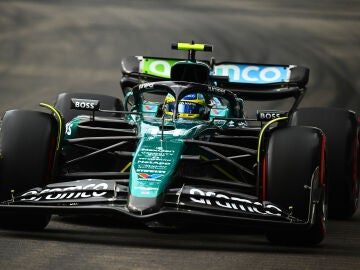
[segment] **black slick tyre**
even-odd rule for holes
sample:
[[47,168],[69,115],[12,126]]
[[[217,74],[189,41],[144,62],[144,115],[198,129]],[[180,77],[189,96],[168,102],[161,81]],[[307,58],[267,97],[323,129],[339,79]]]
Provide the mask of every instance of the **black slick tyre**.
[[281,129],[277,129],[273,131],[269,139],[267,151],[265,156],[266,172],[263,195],[264,199],[281,207],[288,212],[290,216],[310,225],[304,230],[293,230],[269,231],[266,236],[270,242],[278,244],[295,245],[315,245],[319,243],[324,239],[326,231],[327,207],[327,196],[325,180],[325,139],[324,135],[320,129],[308,127],[288,127]]
[[[0,135],[1,165],[0,174],[0,201],[3,202],[12,199],[12,196],[16,196],[32,188],[45,186],[50,180],[56,147],[57,139],[57,125],[56,121],[52,115],[42,112],[19,110],[13,110],[5,112],[3,119]],[[28,229],[39,230],[46,227],[50,219],[50,215],[46,214],[18,213],[1,213],[0,222],[1,226],[13,229]]]
[[329,193],[329,217],[339,219],[346,219],[351,217],[355,212],[358,206],[359,190],[359,182],[357,170],[358,140],[358,131],[356,114],[354,112],[342,109],[330,108],[303,108],[295,111],[291,118],[290,125],[295,126],[312,126],[320,128],[325,134],[327,139],[327,162]]

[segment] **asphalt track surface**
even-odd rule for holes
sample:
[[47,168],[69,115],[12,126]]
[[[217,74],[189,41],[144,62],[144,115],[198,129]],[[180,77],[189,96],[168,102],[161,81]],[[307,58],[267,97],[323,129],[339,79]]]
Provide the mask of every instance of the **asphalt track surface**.
[[[213,55],[218,61],[227,60],[250,62],[305,65],[311,69],[307,95],[300,106],[331,106],[345,108],[360,112],[360,2],[355,0],[299,1],[273,0],[229,1],[199,0],[167,1],[99,1],[0,1],[0,112],[15,108],[38,109],[38,102],[53,103],[58,93],[68,91],[102,93],[121,96],[119,85],[121,58],[129,55],[184,56],[183,53],[171,51],[169,43],[179,41],[193,41],[214,44],[215,48]],[[111,220],[54,217],[45,231],[40,233],[0,230],[0,269],[229,269],[360,269],[360,215],[359,210],[350,221],[330,221],[328,225],[328,236],[320,246],[311,248],[275,246],[270,245],[261,233],[242,231],[223,234],[220,227],[218,232],[156,232],[125,225]],[[200,58],[209,59],[209,55],[199,53]]]

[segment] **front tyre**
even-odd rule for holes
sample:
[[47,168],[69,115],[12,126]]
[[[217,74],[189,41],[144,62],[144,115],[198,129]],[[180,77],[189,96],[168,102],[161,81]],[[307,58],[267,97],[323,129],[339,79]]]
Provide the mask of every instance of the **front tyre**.
[[342,109],[332,108],[301,108],[294,112],[290,120],[290,125],[295,126],[313,126],[319,128],[325,133],[327,140],[327,165],[328,175],[329,197],[329,215],[331,218],[344,219],[350,218],[355,212],[358,206],[359,190],[359,180],[357,171],[358,167],[358,126],[355,112]]
[[[56,149],[57,135],[57,125],[56,121],[52,115],[42,112],[19,110],[12,110],[6,112],[3,118],[2,127],[0,133],[1,166],[0,175],[0,204],[12,199],[13,193],[15,196],[35,187],[42,187],[49,183]],[[0,225],[5,228],[40,230],[46,227],[50,219],[50,215],[46,214],[33,214],[29,213],[25,214],[16,213],[6,214],[0,213]]]
[[327,192],[325,180],[325,137],[320,129],[309,127],[289,127],[276,130],[270,135],[267,152],[265,157],[266,169],[266,182],[264,195],[264,199],[282,207],[288,210],[290,216],[294,217],[310,224],[307,230],[301,231],[296,230],[292,231],[269,231],[266,236],[270,242],[278,244],[295,245],[315,245],[320,243],[324,239],[326,232],[327,208]]

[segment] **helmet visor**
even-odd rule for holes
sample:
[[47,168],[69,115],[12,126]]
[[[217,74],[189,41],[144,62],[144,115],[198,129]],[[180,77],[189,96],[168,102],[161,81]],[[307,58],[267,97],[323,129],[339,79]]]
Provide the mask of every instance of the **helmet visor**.
[[178,106],[178,113],[195,114],[199,114],[202,106],[198,104],[190,102],[180,102]]
[[[178,106],[178,113],[183,114],[199,114],[203,106],[195,103],[189,102],[180,102]],[[175,103],[173,102],[166,104],[166,111],[172,113],[174,110]]]

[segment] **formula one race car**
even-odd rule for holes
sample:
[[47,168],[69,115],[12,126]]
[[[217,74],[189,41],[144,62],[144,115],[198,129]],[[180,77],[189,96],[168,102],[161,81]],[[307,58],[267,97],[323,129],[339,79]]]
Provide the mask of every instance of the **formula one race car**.
[[[1,126],[0,214],[2,226],[20,229],[44,229],[48,223],[52,214],[92,214],[115,215],[151,226],[156,223],[165,226],[210,226],[255,227],[265,231],[269,241],[277,243],[317,245],[325,237],[328,208],[330,216],[337,218],[349,218],[357,208],[359,189],[357,169],[358,131],[356,113],[347,110],[328,108],[297,108],[305,91],[310,69],[298,66],[251,64],[230,62],[196,61],[195,51],[212,51],[212,45],[177,43],[172,48],[189,52],[186,60],[148,57],[129,57],[122,61],[123,76],[120,83],[125,96],[122,104],[118,98],[99,94],[61,93],[54,105],[40,104],[51,112],[15,110],[5,112]],[[294,97],[294,102],[289,111],[258,110],[256,118],[245,117],[244,100],[273,100]]]

